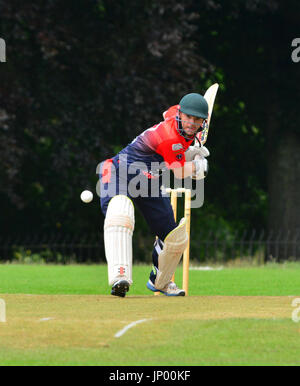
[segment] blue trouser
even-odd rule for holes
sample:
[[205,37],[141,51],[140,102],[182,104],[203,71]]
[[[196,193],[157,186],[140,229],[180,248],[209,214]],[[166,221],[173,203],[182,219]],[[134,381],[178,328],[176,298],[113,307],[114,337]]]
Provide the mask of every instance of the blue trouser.
[[[104,215],[106,215],[108,205],[111,198],[119,194],[123,194],[130,198],[143,215],[154,237],[157,236],[159,240],[155,240],[152,256],[153,265],[158,269],[158,251],[162,245],[161,240],[163,241],[170,232],[177,227],[177,225],[174,219],[174,214],[171,206],[169,197],[163,196],[159,188],[159,197],[152,197],[148,195],[144,197],[132,197],[128,190],[128,183],[138,174],[129,174],[125,179],[120,177],[120,166],[117,159],[115,157],[114,159],[105,161],[101,164],[100,171],[100,196],[101,208]],[[144,193],[150,193],[150,186],[151,180],[148,175],[139,175],[142,179],[142,183],[145,188]],[[154,283],[157,274],[153,271],[150,274],[150,280]],[[136,171],[140,174],[141,171]],[[157,246],[158,243],[160,247]]]

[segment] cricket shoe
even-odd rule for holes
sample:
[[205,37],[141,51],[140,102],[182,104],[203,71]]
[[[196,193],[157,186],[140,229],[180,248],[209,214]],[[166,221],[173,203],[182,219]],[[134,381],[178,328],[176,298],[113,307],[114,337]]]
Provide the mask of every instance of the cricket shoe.
[[129,291],[129,287],[130,285],[128,281],[124,280],[120,280],[113,284],[111,292],[111,295],[122,297],[125,297],[126,293],[127,292]]
[[152,291],[155,292],[160,292],[167,296],[185,296],[185,291],[181,289],[179,289],[175,283],[171,281],[162,289],[159,289],[155,288],[154,284],[153,284],[150,279],[147,283],[147,288]]

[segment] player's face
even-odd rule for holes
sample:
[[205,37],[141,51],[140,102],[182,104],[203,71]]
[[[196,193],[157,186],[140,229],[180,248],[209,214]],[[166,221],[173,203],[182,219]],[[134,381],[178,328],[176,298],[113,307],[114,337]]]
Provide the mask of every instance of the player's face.
[[189,115],[188,115],[182,112],[179,113],[183,129],[188,136],[194,136],[199,129],[202,125],[204,120],[205,119],[197,117]]

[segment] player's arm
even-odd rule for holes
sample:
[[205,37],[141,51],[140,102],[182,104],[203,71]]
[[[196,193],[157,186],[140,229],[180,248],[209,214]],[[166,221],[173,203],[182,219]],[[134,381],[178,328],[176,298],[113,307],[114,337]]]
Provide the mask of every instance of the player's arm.
[[164,160],[170,169],[173,170],[175,177],[181,179],[188,177],[191,177],[195,179],[204,179],[208,171],[208,164],[206,158],[207,154],[203,155],[198,152],[198,150],[195,154],[187,153],[186,155],[183,153],[176,153],[173,151],[173,147],[169,145],[170,146],[162,146],[156,151],[163,156]]
[[181,179],[192,176],[195,174],[196,168],[195,170],[195,165],[192,160],[189,162],[185,162],[183,167],[179,167],[172,169],[174,174],[176,178]]
[[208,165],[207,160],[203,157],[199,157],[199,159],[197,159],[190,161],[185,162],[183,166],[181,167],[174,168],[173,171],[176,178],[181,179],[188,177],[192,177],[194,179],[201,179],[205,178],[208,172]]

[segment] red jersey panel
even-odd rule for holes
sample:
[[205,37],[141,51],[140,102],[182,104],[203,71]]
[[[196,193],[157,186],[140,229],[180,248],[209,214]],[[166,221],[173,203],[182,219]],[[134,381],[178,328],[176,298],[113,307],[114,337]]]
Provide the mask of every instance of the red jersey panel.
[[[165,120],[146,130],[133,141],[127,148],[130,147],[130,151],[134,150],[142,156],[157,155],[157,154],[161,156],[165,162],[167,167],[172,169],[182,167],[185,162],[185,152],[193,142],[193,139],[189,141],[182,136],[180,134],[178,130],[178,122],[176,119],[178,112],[178,105],[170,107],[163,115]],[[129,149],[128,148],[126,152],[127,154]]]

